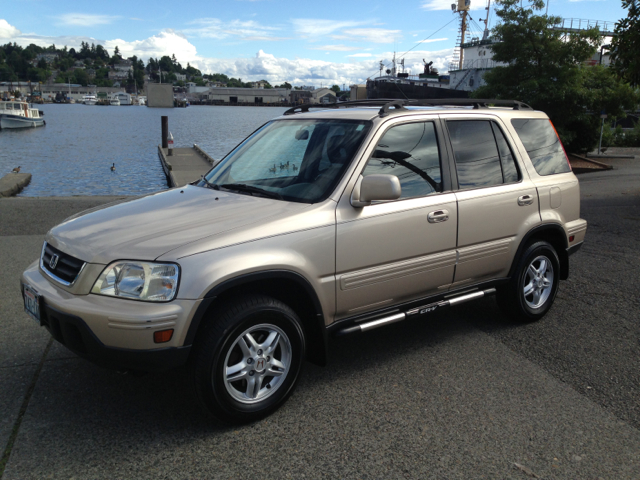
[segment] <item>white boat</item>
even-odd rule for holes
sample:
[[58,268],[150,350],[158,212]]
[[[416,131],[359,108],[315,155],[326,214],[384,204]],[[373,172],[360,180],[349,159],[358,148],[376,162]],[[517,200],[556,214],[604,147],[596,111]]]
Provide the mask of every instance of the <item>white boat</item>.
[[94,95],[85,95],[84,97],[83,95],[82,103],[86,105],[96,105],[97,101],[97,97]]
[[110,105],[113,106],[120,106],[120,100],[116,97],[112,97],[110,100]]
[[147,96],[138,96],[137,101],[138,99],[138,105],[142,106],[146,105]]
[[45,121],[41,117],[41,113],[38,109],[31,108],[27,102],[11,101],[0,101],[0,129],[11,129],[32,127],[36,127],[46,125]]

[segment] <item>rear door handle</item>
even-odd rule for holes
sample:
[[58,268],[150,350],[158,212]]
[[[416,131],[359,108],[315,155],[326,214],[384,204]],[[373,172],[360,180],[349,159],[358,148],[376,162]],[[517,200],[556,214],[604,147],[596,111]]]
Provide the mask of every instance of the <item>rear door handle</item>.
[[439,210],[431,212],[428,215],[428,222],[431,223],[438,223],[446,221],[449,219],[449,212],[446,210]]
[[533,204],[534,199],[533,196],[529,195],[523,195],[518,198],[518,205],[520,206],[524,206]]

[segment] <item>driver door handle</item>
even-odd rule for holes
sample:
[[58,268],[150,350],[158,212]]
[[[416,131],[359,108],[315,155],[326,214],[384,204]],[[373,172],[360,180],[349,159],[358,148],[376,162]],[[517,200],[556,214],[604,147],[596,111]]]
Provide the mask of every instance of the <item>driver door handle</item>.
[[518,198],[518,205],[521,206],[531,205],[532,204],[534,200],[533,196],[529,195],[523,195]]
[[437,211],[430,212],[427,217],[429,223],[438,223],[446,221],[449,219],[449,212],[446,210],[435,210]]

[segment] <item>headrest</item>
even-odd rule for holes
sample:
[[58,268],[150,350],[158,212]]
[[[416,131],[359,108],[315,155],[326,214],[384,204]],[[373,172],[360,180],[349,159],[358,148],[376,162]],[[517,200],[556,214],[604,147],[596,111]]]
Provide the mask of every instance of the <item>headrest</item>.
[[348,142],[345,139],[345,134],[335,135],[329,137],[327,144],[327,155],[330,162],[334,164],[344,164],[348,160],[350,155]]

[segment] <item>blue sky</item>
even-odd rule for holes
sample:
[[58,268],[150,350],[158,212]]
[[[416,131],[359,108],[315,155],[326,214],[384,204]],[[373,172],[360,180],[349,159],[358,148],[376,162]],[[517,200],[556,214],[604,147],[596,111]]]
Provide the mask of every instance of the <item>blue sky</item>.
[[[116,44],[125,56],[134,54],[144,59],[174,54],[183,65],[189,62],[206,73],[225,73],[247,81],[265,78],[272,83],[287,81],[296,85],[325,85],[358,83],[377,75],[379,61],[390,62],[394,51],[401,55],[411,50],[405,57],[405,66],[410,73],[422,72],[422,59],[432,62],[442,72],[446,71],[458,34],[459,18],[451,12],[451,0],[412,0],[394,1],[364,0],[312,2],[265,0],[244,0],[175,2],[143,0],[136,1],[82,2],[63,0],[6,0],[0,10],[0,43],[15,42],[25,45],[32,44],[77,47],[82,40],[102,44],[112,53]],[[550,0],[548,13],[566,18],[579,18],[614,22],[627,15],[619,0]],[[470,16],[478,27],[486,16],[486,0],[472,0]],[[496,16],[492,5],[489,20],[489,27],[496,25]]]

